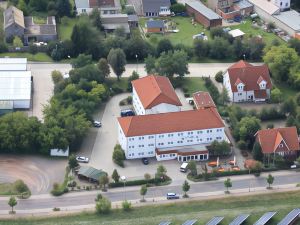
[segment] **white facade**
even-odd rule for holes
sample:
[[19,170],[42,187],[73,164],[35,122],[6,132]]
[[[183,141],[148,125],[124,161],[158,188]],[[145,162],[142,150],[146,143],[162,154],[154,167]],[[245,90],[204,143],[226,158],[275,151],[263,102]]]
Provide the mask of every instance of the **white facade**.
[[133,106],[135,111],[137,115],[145,115],[163,113],[174,112],[178,112],[181,110],[180,106],[173,105],[165,103],[162,103],[152,107],[153,108],[147,109],[145,109],[134,87],[133,88]]
[[86,14],[90,14],[92,12],[93,8],[77,8],[77,15]]
[[27,69],[27,58],[0,58],[0,71],[26,71]]
[[290,8],[290,0],[272,0],[272,3],[278,7],[279,7],[281,11],[283,11]]
[[[209,145],[215,140],[219,141],[228,140],[223,127],[210,129],[197,130],[167,133],[147,135],[140,136],[126,137],[120,125],[118,127],[118,139],[121,146],[125,153],[126,159],[133,159],[147,157],[152,157],[156,156],[156,149],[158,148],[162,149],[165,148],[198,145]],[[163,157],[160,159],[157,160],[162,160],[175,159],[178,155],[172,155],[168,154],[168,157]]]

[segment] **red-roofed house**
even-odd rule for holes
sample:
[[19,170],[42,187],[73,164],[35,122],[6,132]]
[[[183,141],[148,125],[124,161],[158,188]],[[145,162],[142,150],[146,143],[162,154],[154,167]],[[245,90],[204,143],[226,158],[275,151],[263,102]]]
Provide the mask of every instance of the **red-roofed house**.
[[251,101],[258,102],[265,101],[270,98],[270,96],[272,85],[269,72],[267,65],[255,66],[242,60],[228,68],[227,72],[224,74],[223,85],[227,89],[229,97],[232,102],[240,102]]
[[256,137],[256,141],[260,144],[263,154],[267,155],[274,154],[278,154],[282,156],[295,157],[296,157],[298,153],[300,150],[299,144],[299,140],[296,127],[285,127],[287,128],[282,128],[266,129],[258,131],[255,135]]
[[182,105],[175,91],[168,78],[163,76],[157,76],[151,75],[132,81],[133,91],[133,105],[137,115],[142,115],[162,113],[175,112],[180,111]]
[[193,98],[196,108],[199,109],[212,108],[210,107],[216,108],[216,106],[209,92],[199,91],[193,94]]

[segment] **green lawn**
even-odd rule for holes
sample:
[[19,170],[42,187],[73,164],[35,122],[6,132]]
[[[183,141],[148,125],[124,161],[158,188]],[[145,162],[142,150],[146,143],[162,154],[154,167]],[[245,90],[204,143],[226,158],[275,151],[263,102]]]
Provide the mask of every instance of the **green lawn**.
[[[188,46],[192,46],[193,44],[193,40],[192,36],[199,33],[204,32],[208,35],[208,31],[200,24],[196,22],[194,27],[191,22],[191,18],[189,17],[171,17],[169,18],[172,22],[176,22],[176,26],[179,31],[178,33],[169,33],[162,35],[164,34],[150,34],[150,37],[148,38],[149,42],[153,44],[157,44],[158,43],[160,39],[165,38],[169,39],[174,45],[179,44],[184,44]],[[148,19],[142,17],[139,21],[140,25],[144,28],[145,24]],[[162,18],[165,19],[167,18]]]
[[130,212],[123,212],[121,209],[115,210],[109,215],[97,215],[93,213],[82,213],[78,215],[74,215],[65,217],[61,217],[41,219],[29,219],[4,220],[0,221],[0,225],[57,225],[79,225],[83,224],[88,225],[100,224],[111,225],[155,225],[164,220],[168,220],[172,221],[172,225],[179,225],[189,219],[198,219],[197,225],[204,224],[214,216],[224,216],[225,218],[221,224],[224,225],[229,223],[233,218],[242,213],[249,213],[251,215],[245,224],[248,225],[252,224],[261,216],[266,212],[273,210],[278,212],[269,225],[277,224],[289,211],[299,206],[300,196],[300,191],[295,192],[279,193],[244,197],[228,197],[221,199],[199,201],[195,201],[184,203],[170,203],[165,205],[147,206],[135,208]]
[[191,95],[196,92],[199,91],[207,91],[206,86],[205,88],[204,80],[202,78],[196,77],[191,77],[187,78],[184,78],[184,81],[183,88],[185,88],[187,89],[187,93]]
[[34,54],[18,52],[11,53],[11,52],[9,53],[2,53],[1,52],[0,57],[10,56],[9,57],[15,58],[19,58],[19,57],[23,58],[27,58],[28,60],[28,61],[45,62],[52,62],[53,60],[45,53],[39,53],[32,55]]
[[73,28],[78,21],[78,18],[70,18],[64,17],[61,22],[61,23],[58,24],[58,36],[60,40],[69,40],[71,37],[72,32]]
[[273,81],[274,86],[278,88],[282,93],[282,99],[284,100],[290,97],[296,96],[297,92],[298,94],[297,90],[293,89],[292,87],[285,83],[277,83]]
[[11,183],[1,183],[0,186],[0,195],[14,195],[18,194],[14,188],[14,185]]
[[241,23],[238,25],[230,26],[232,30],[233,29],[239,29],[244,32],[246,37],[256,36],[257,35],[261,35],[266,44],[271,44],[272,40],[277,39],[281,44],[285,43],[284,41],[273,33],[269,33],[265,31],[260,28],[256,28],[252,27],[252,21],[250,20],[244,20],[245,23]]

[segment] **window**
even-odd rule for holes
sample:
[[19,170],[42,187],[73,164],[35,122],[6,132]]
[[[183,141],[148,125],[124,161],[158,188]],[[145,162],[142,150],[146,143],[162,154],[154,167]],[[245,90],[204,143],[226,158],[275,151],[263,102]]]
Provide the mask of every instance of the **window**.
[[279,144],[279,148],[282,148],[283,146],[283,144]]

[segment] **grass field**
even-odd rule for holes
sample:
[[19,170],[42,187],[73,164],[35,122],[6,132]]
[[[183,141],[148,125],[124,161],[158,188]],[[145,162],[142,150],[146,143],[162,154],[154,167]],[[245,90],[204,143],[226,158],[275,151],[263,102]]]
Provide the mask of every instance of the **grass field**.
[[273,81],[274,86],[278,88],[282,93],[282,99],[284,100],[290,97],[296,96],[297,92],[298,94],[297,90],[293,89],[292,87],[285,83],[281,82],[282,83],[277,83]]
[[70,18],[64,17],[62,22],[58,24],[58,36],[60,40],[69,40],[71,37],[72,32],[73,28],[78,21],[78,18]]
[[14,53],[10,52],[8,53],[2,53],[1,52],[0,57],[3,57],[8,56],[12,58],[27,58],[28,60],[28,61],[45,62],[52,62],[53,60],[45,53],[40,53],[34,54],[34,55],[29,53],[15,52]]
[[196,92],[199,91],[207,91],[206,86],[205,88],[204,80],[202,78],[196,77],[190,77],[188,78],[184,78],[183,88],[187,88],[187,93],[189,93],[191,95]]
[[0,186],[0,195],[13,195],[18,194],[14,188],[14,185],[11,183],[1,183]]
[[99,224],[108,225],[155,225],[164,220],[168,220],[172,221],[172,225],[181,225],[185,220],[192,219],[198,219],[197,225],[204,224],[214,216],[224,216],[225,218],[221,224],[223,225],[227,224],[236,216],[242,213],[247,213],[251,215],[245,224],[248,225],[252,224],[265,212],[273,210],[279,212],[269,224],[270,225],[277,224],[290,210],[299,207],[300,195],[300,191],[272,194],[243,197],[229,197],[222,199],[211,200],[182,203],[152,206],[147,206],[135,208],[130,212],[123,212],[121,209],[115,210],[109,215],[97,215],[93,213],[85,213],[64,217],[41,219],[37,219],[6,221],[0,221],[0,225],[83,225],[81,224],[90,225]]

